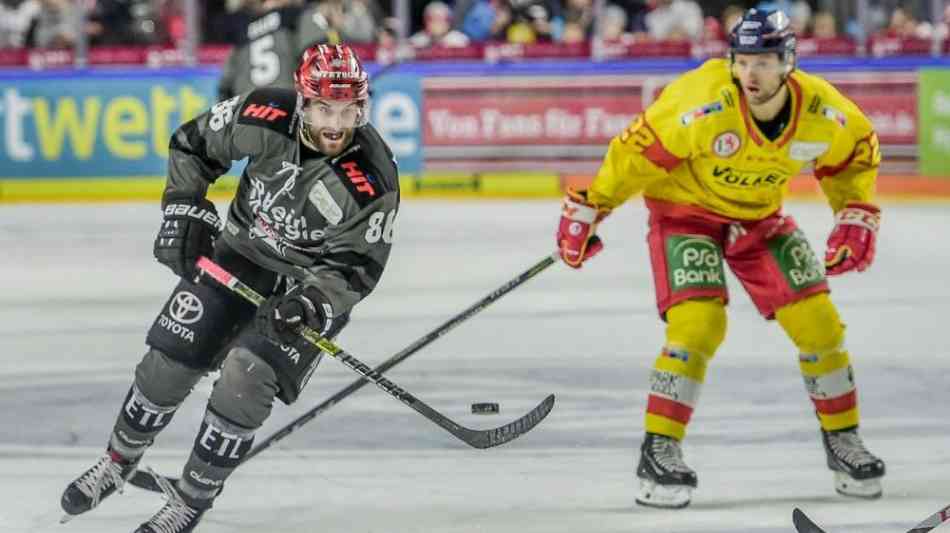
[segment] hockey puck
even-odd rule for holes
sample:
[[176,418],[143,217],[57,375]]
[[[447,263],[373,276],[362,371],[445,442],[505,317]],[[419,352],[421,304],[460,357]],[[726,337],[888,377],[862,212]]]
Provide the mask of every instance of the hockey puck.
[[499,411],[499,404],[492,402],[484,402],[480,403],[472,403],[471,408],[472,413],[477,414],[497,414]]

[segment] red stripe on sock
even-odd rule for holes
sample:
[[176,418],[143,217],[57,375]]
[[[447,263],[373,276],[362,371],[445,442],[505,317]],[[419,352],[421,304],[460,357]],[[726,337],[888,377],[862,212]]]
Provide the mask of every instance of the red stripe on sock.
[[855,389],[843,395],[829,399],[819,399],[811,398],[814,404],[816,409],[819,413],[829,415],[836,414],[847,411],[856,407],[857,402]]
[[647,412],[652,414],[666,417],[683,424],[687,424],[694,409],[685,404],[656,395],[650,394],[648,398]]

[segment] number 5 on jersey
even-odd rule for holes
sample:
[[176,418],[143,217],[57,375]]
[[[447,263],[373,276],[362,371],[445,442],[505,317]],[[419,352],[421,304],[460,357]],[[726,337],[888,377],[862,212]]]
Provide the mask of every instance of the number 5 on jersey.
[[377,211],[371,214],[368,221],[369,226],[364,236],[366,241],[371,244],[375,244],[381,240],[386,244],[390,244],[393,242],[394,226],[396,211],[394,208],[387,213],[383,211]]

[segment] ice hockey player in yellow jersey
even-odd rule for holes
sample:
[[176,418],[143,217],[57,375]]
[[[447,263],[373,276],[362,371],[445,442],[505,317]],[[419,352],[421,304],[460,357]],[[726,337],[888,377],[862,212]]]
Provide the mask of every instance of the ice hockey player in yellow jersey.
[[[859,416],[854,378],[844,340],[844,326],[830,298],[826,276],[867,268],[873,260],[880,212],[873,199],[880,152],[873,126],[859,108],[823,79],[796,69],[795,37],[783,12],[751,9],[731,31],[729,59],[712,59],[670,83],[651,106],[611,142],[602,166],[588,190],[567,192],[556,239],[563,261],[576,269],[604,247],[595,230],[611,210],[640,192],[650,213],[648,239],[659,313],[666,323],[666,339],[651,373],[638,475],[640,486],[638,504],[675,509],[689,504],[698,476],[684,461],[681,444],[700,393],[708,364],[725,337],[728,296],[723,264],[728,264],[764,318],[775,319],[798,348],[801,373],[820,422],[820,434],[839,494],[874,499],[882,494],[883,461],[868,451],[858,433]],[[781,210],[791,179],[810,163],[835,215],[823,263],[819,260],[795,221]]]

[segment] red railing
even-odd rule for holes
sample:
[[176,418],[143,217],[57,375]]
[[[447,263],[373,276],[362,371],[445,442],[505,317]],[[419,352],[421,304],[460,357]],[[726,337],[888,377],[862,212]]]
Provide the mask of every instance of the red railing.
[[[372,44],[352,45],[363,60],[391,63],[397,60],[440,61],[481,61],[490,62],[546,59],[591,58],[597,60],[612,60],[636,58],[702,58],[723,56],[727,49],[726,43],[719,41],[696,43],[681,41],[639,41],[635,42],[573,43],[540,43],[524,44],[502,43],[479,43],[457,48],[437,46],[423,49],[402,48],[398,49],[378,48]],[[929,55],[935,50],[950,55],[950,39],[937,46],[930,40],[875,37],[868,41],[865,54],[855,41],[847,39],[800,39],[798,43],[798,56],[853,56],[866,55],[872,57]],[[91,47],[88,56],[89,65],[142,65],[150,67],[177,66],[186,64],[186,57],[180,49],[165,47]],[[0,49],[0,67],[27,67],[38,69],[71,67],[74,63],[74,52],[68,49]],[[228,45],[207,45],[198,50],[197,63],[204,65],[221,65],[232,48]]]

